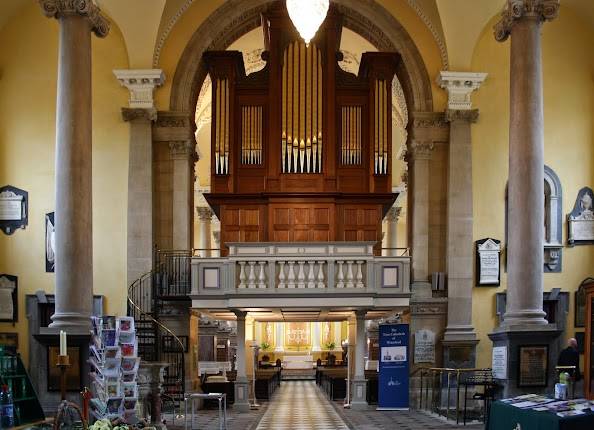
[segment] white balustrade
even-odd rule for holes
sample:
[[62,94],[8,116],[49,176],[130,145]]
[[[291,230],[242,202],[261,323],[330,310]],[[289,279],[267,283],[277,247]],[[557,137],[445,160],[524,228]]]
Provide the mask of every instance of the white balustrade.
[[363,282],[363,279],[362,266],[364,262],[365,261],[359,260],[356,261],[357,266],[356,273],[356,288],[364,288],[365,286]]
[[308,262],[308,273],[307,278],[308,282],[307,284],[307,288],[315,288],[316,286],[315,282],[314,267],[315,261],[311,260],[309,261]]
[[324,280],[324,266],[325,262],[323,261],[317,261],[318,265],[317,284],[317,288],[325,288],[326,286]]
[[289,261],[287,262],[288,266],[288,277],[287,288],[295,288],[295,270],[294,272],[295,266],[295,261]]
[[299,268],[297,280],[298,282],[297,284],[298,288],[305,288],[305,282],[304,265],[305,261],[298,261]]
[[285,281],[285,276],[284,269],[285,263],[284,261],[280,261],[278,262],[279,266],[279,273],[278,284],[278,288],[283,288],[283,290],[286,286]]
[[344,261],[340,260],[338,261],[337,262],[338,266],[337,271],[337,279],[338,281],[336,285],[336,288],[343,288],[345,287],[344,280],[343,267]]
[[248,262],[249,266],[248,284],[248,288],[256,288],[256,283],[255,266],[256,262],[254,261],[250,261]]
[[347,266],[346,287],[348,288],[354,288],[354,281],[353,266],[353,262],[354,261],[351,260],[347,261]]
[[246,262],[242,261],[239,262],[240,268],[240,273],[239,277],[240,281],[238,287],[239,288],[246,288],[246,284],[245,283],[246,279],[245,266]]
[[258,278],[258,288],[262,289],[267,287],[266,282],[266,266],[267,262],[265,261],[259,261],[258,263],[260,267],[260,270]]

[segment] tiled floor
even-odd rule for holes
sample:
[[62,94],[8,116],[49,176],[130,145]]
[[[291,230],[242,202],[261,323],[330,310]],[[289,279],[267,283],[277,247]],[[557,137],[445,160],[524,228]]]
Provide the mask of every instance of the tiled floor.
[[[483,425],[456,426],[439,419],[417,411],[377,411],[373,405],[366,410],[358,411],[343,408],[342,401],[331,402],[316,385],[314,381],[283,381],[270,402],[261,402],[260,410],[254,410],[247,413],[240,413],[232,408],[228,408],[227,430],[345,430],[439,430],[446,429],[451,430],[462,429],[475,430],[482,429]],[[203,430],[219,430],[217,410],[198,410],[191,428]],[[175,424],[171,421],[172,416],[167,414],[167,427],[171,430],[184,429],[183,420],[176,420]]]
[[287,429],[294,430],[348,430],[347,426],[337,413],[331,404],[317,387],[314,381],[284,381],[274,397],[256,430],[283,430]]

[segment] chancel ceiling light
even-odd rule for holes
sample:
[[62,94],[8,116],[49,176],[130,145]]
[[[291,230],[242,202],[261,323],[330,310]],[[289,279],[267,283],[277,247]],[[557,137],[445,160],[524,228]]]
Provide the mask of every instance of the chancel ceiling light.
[[329,0],[286,0],[286,6],[290,17],[295,27],[308,46],[320,26],[323,22],[327,14],[329,6]]

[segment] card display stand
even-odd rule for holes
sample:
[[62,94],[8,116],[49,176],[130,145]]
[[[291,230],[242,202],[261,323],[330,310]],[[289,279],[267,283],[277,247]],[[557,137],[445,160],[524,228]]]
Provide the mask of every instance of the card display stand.
[[0,385],[7,385],[12,393],[14,405],[14,420],[16,426],[20,426],[45,420],[44,413],[36,393],[33,387],[29,376],[22,362],[20,355],[7,351],[0,346]]
[[104,316],[93,318],[93,328],[89,356],[89,362],[91,366],[91,391],[93,396],[90,402],[91,421],[107,418],[111,419],[122,418],[127,424],[134,424],[138,421],[136,411],[138,395],[137,376],[140,359],[137,354],[138,346],[133,318],[127,317]]

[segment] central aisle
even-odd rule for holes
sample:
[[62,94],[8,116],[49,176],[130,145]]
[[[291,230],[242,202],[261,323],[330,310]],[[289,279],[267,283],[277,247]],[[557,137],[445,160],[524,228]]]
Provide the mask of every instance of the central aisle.
[[268,408],[258,426],[256,430],[282,430],[286,429],[297,430],[322,430],[326,429],[339,430],[348,430],[347,426],[334,409],[330,403],[316,386],[315,381],[283,381],[280,387],[269,404]]

